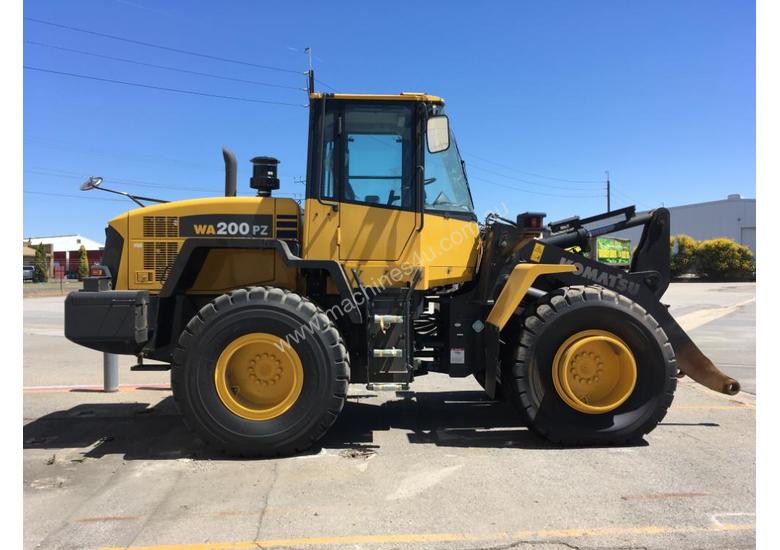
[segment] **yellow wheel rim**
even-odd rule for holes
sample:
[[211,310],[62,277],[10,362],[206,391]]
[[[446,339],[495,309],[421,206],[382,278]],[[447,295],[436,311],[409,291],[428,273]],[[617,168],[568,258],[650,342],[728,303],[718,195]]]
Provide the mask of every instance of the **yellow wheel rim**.
[[215,371],[215,383],[218,394],[222,402],[232,413],[249,420],[270,420],[283,414],[292,407],[300,395],[303,384],[303,368],[297,352],[288,345],[286,341],[274,335],[266,333],[252,333],[240,337],[229,344],[219,356]]
[[610,332],[602,330],[585,330],[577,333],[567,339],[559,348],[553,360],[552,373],[553,383],[558,394],[565,403],[577,411],[589,414],[599,414],[614,410],[626,401],[633,391],[636,384],[637,374],[636,361],[629,347],[619,338]]

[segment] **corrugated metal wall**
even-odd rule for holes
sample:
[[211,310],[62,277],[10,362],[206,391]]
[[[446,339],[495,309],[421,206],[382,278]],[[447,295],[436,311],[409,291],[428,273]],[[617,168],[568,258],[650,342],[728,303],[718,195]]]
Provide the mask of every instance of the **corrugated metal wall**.
[[[756,204],[755,199],[732,198],[726,200],[673,207],[669,207],[671,215],[671,235],[686,234],[697,240],[704,240],[721,237],[725,237],[733,240],[738,243],[746,245],[756,254]],[[634,228],[615,233],[614,236],[632,240],[632,247],[636,246],[641,235],[641,228]]]

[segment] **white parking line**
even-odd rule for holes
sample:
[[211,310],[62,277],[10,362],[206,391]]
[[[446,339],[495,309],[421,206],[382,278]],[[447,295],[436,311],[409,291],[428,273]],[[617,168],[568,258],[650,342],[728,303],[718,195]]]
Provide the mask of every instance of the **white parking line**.
[[730,306],[704,309],[696,311],[680,316],[677,320],[678,324],[686,331],[688,332],[707,324],[733,312],[744,306],[755,302],[757,297],[754,297]]
[[710,520],[716,527],[721,528],[725,525],[729,525],[730,522],[723,523],[717,518],[726,517],[732,518],[735,517],[754,517],[757,515],[755,513],[745,512],[726,512],[722,513],[710,514]]

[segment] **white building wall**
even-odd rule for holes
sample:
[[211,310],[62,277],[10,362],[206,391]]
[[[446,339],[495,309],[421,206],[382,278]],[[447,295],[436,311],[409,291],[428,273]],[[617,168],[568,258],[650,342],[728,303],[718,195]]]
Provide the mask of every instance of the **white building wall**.
[[[705,240],[721,237],[725,237],[747,246],[756,254],[756,200],[739,198],[738,196],[724,200],[673,207],[669,207],[671,218],[671,235],[687,234],[697,240]],[[642,228],[632,228],[613,234],[617,237],[630,239],[633,247],[637,245],[641,236]]]
[[65,252],[78,250],[83,244],[88,251],[100,250],[105,246],[93,240],[79,235],[68,235],[64,236],[40,237],[27,238],[33,247],[41,243],[48,245],[52,245],[53,252]]

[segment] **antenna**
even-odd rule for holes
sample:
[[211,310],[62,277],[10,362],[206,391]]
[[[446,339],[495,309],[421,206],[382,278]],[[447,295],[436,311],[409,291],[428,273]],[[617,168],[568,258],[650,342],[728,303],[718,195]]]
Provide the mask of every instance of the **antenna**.
[[611,212],[611,185],[609,171],[607,171],[609,170],[605,171],[606,177],[607,201],[607,212]]
[[308,90],[309,94],[314,93],[314,75],[312,59],[313,55],[312,48],[307,46],[304,50],[308,57],[308,69],[307,73],[308,79]]

